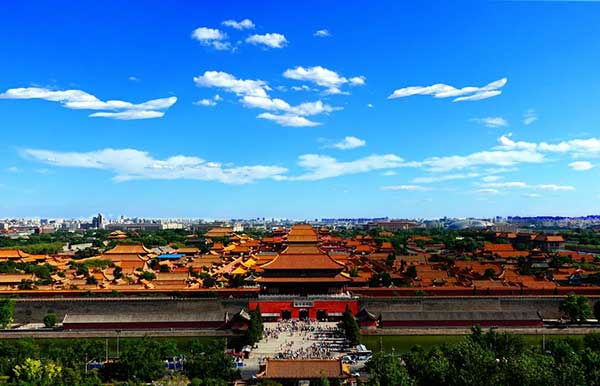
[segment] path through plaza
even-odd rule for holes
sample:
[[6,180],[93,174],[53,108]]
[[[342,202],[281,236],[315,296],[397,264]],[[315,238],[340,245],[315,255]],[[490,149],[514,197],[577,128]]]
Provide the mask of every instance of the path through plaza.
[[244,360],[244,366],[241,370],[243,378],[249,378],[258,372],[259,364],[267,358],[306,359],[331,359],[339,357],[350,351],[342,330],[340,330],[335,322],[325,322],[288,320],[274,323],[264,322],[264,337],[251,352],[249,359]]

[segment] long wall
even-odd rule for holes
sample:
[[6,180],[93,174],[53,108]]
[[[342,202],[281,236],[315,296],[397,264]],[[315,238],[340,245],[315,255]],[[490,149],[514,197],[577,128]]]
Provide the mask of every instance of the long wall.
[[[242,308],[248,308],[249,299],[238,298],[230,299],[176,299],[166,298],[87,298],[65,299],[16,299],[15,312],[15,323],[40,323],[45,315],[49,312],[55,312],[61,321],[66,313],[97,315],[147,313],[220,313],[224,316],[227,311],[230,316],[236,313]],[[563,298],[558,296],[538,297],[406,297],[384,298],[365,298],[359,300],[360,306],[377,315],[381,311],[410,312],[437,311],[443,312],[454,311],[485,311],[510,312],[534,310],[541,313],[542,317],[547,319],[558,318],[560,314],[558,307]],[[589,298],[594,302],[599,301],[600,297]]]
[[55,312],[61,321],[66,313],[77,314],[100,315],[109,315],[143,313],[171,313],[175,315],[179,313],[221,313],[224,318],[226,311],[231,316],[236,313],[243,307],[247,307],[248,301],[244,299],[205,299],[139,298],[135,299],[129,298],[79,298],[75,299],[16,299],[14,319],[16,323],[41,323],[44,316],[49,312]]
[[[509,312],[532,311],[539,312],[544,319],[556,319],[560,317],[559,304],[565,298],[558,296],[533,296],[529,297],[421,297],[369,298],[361,299],[360,305],[375,314],[382,312],[425,312],[429,311],[450,312],[458,311],[473,312]],[[600,301],[598,297],[589,299],[593,302]]]

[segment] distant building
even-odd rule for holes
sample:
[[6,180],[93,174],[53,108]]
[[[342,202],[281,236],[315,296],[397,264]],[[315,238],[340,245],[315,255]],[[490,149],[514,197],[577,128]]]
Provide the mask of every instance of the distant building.
[[98,229],[104,229],[104,224],[105,226],[104,220],[105,222],[103,215],[99,213],[96,217],[93,217],[92,222],[92,227]]

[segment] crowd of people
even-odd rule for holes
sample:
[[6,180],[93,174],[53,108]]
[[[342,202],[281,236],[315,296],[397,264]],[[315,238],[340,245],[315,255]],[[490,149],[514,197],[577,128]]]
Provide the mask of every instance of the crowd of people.
[[[335,357],[336,354],[343,352],[346,347],[343,331],[338,327],[334,325],[327,325],[311,320],[281,320],[274,328],[265,328],[264,333],[264,338],[267,342],[273,339],[282,341],[279,345],[279,351],[275,357],[281,359],[327,359]],[[303,343],[311,343],[308,345]]]

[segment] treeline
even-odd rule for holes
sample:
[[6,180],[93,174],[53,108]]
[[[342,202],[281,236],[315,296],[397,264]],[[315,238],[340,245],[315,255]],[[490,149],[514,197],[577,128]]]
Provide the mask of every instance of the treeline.
[[569,338],[549,340],[541,346],[529,346],[522,336],[493,331],[484,332],[479,328],[475,327],[470,335],[455,344],[445,344],[425,350],[417,346],[400,357],[384,353],[376,353],[367,365],[370,372],[369,386],[393,385],[398,386],[594,386],[600,385],[600,334],[587,335],[583,340]]
[[225,386],[231,381],[239,378],[239,372],[234,368],[231,356],[225,354],[225,342],[220,340],[207,344],[194,340],[184,349],[179,348],[174,340],[164,340],[144,338],[122,340],[118,355],[112,352],[112,358],[99,369],[92,369],[94,363],[104,363],[108,354],[108,348],[104,339],[73,339],[42,341],[28,339],[6,340],[0,341],[0,384],[27,386],[98,386],[107,383],[122,385],[136,385],[156,381],[171,375],[165,366],[166,360],[180,360],[185,357],[184,365],[179,373],[179,377],[186,380],[186,384],[198,386]]

